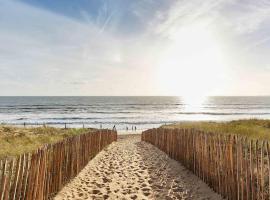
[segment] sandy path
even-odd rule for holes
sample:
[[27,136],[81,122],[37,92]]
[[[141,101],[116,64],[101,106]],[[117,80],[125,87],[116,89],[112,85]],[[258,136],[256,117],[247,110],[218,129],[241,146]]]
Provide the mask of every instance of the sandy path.
[[165,154],[153,146],[141,141],[139,135],[131,136],[120,136],[119,140],[97,155],[73,181],[64,187],[56,197],[55,200],[70,199],[145,199],[183,199],[218,200],[222,198],[215,193],[205,184],[190,172],[183,167],[177,162],[171,159]]

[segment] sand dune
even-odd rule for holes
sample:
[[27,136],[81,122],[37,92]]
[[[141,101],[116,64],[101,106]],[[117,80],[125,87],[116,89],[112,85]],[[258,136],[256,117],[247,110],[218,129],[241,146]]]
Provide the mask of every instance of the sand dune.
[[201,181],[177,162],[171,159],[165,154],[152,145],[140,141],[140,135],[120,136],[119,140],[108,147],[95,157],[75,179],[63,188],[55,198],[55,200],[88,199],[162,199],[179,199],[218,200],[222,198],[211,190],[208,186]]

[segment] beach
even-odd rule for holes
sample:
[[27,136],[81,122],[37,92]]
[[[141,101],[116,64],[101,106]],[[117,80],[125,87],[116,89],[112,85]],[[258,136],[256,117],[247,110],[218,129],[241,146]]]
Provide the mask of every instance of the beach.
[[0,179],[0,200],[158,200],[270,200],[270,27],[270,0],[246,1],[242,0],[207,0],[203,1],[195,0],[65,0],[0,0]]
[[69,183],[60,191],[54,199],[56,200],[87,199],[196,199],[201,200],[205,199],[216,200],[222,199],[219,195],[214,192],[196,176],[186,169],[178,162],[169,158],[166,154],[148,143],[142,142],[139,134],[133,135],[119,135],[118,141],[110,145],[89,162],[87,166]]

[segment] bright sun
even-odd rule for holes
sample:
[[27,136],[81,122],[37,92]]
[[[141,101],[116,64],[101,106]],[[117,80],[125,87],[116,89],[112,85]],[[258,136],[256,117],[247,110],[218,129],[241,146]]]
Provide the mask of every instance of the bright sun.
[[158,62],[158,68],[160,88],[169,95],[174,95],[183,96],[191,101],[191,99],[202,99],[203,96],[210,95],[215,89],[217,84],[221,85],[222,74],[225,74],[225,65],[222,52],[218,42],[210,31],[204,27],[199,25],[182,28],[178,31],[174,31],[174,34],[170,36],[171,42],[168,48],[165,48]]

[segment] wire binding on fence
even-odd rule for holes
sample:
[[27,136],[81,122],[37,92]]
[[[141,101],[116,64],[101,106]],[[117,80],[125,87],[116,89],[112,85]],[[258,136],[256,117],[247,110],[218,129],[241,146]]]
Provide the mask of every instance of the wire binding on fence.
[[142,140],[151,143],[166,153],[172,158],[179,161],[187,168],[192,171],[213,189],[224,197],[231,200],[259,200],[270,199],[270,165],[269,142],[267,141],[252,140],[236,135],[229,135],[210,133],[192,129],[167,129],[159,128],[145,131],[142,134]]
[[71,137],[54,144],[48,144],[32,153],[24,154],[16,158],[0,160],[0,200],[40,200],[51,199],[62,187],[79,173],[93,157],[105,147],[117,139],[117,135],[116,131],[106,130],[100,130]]

